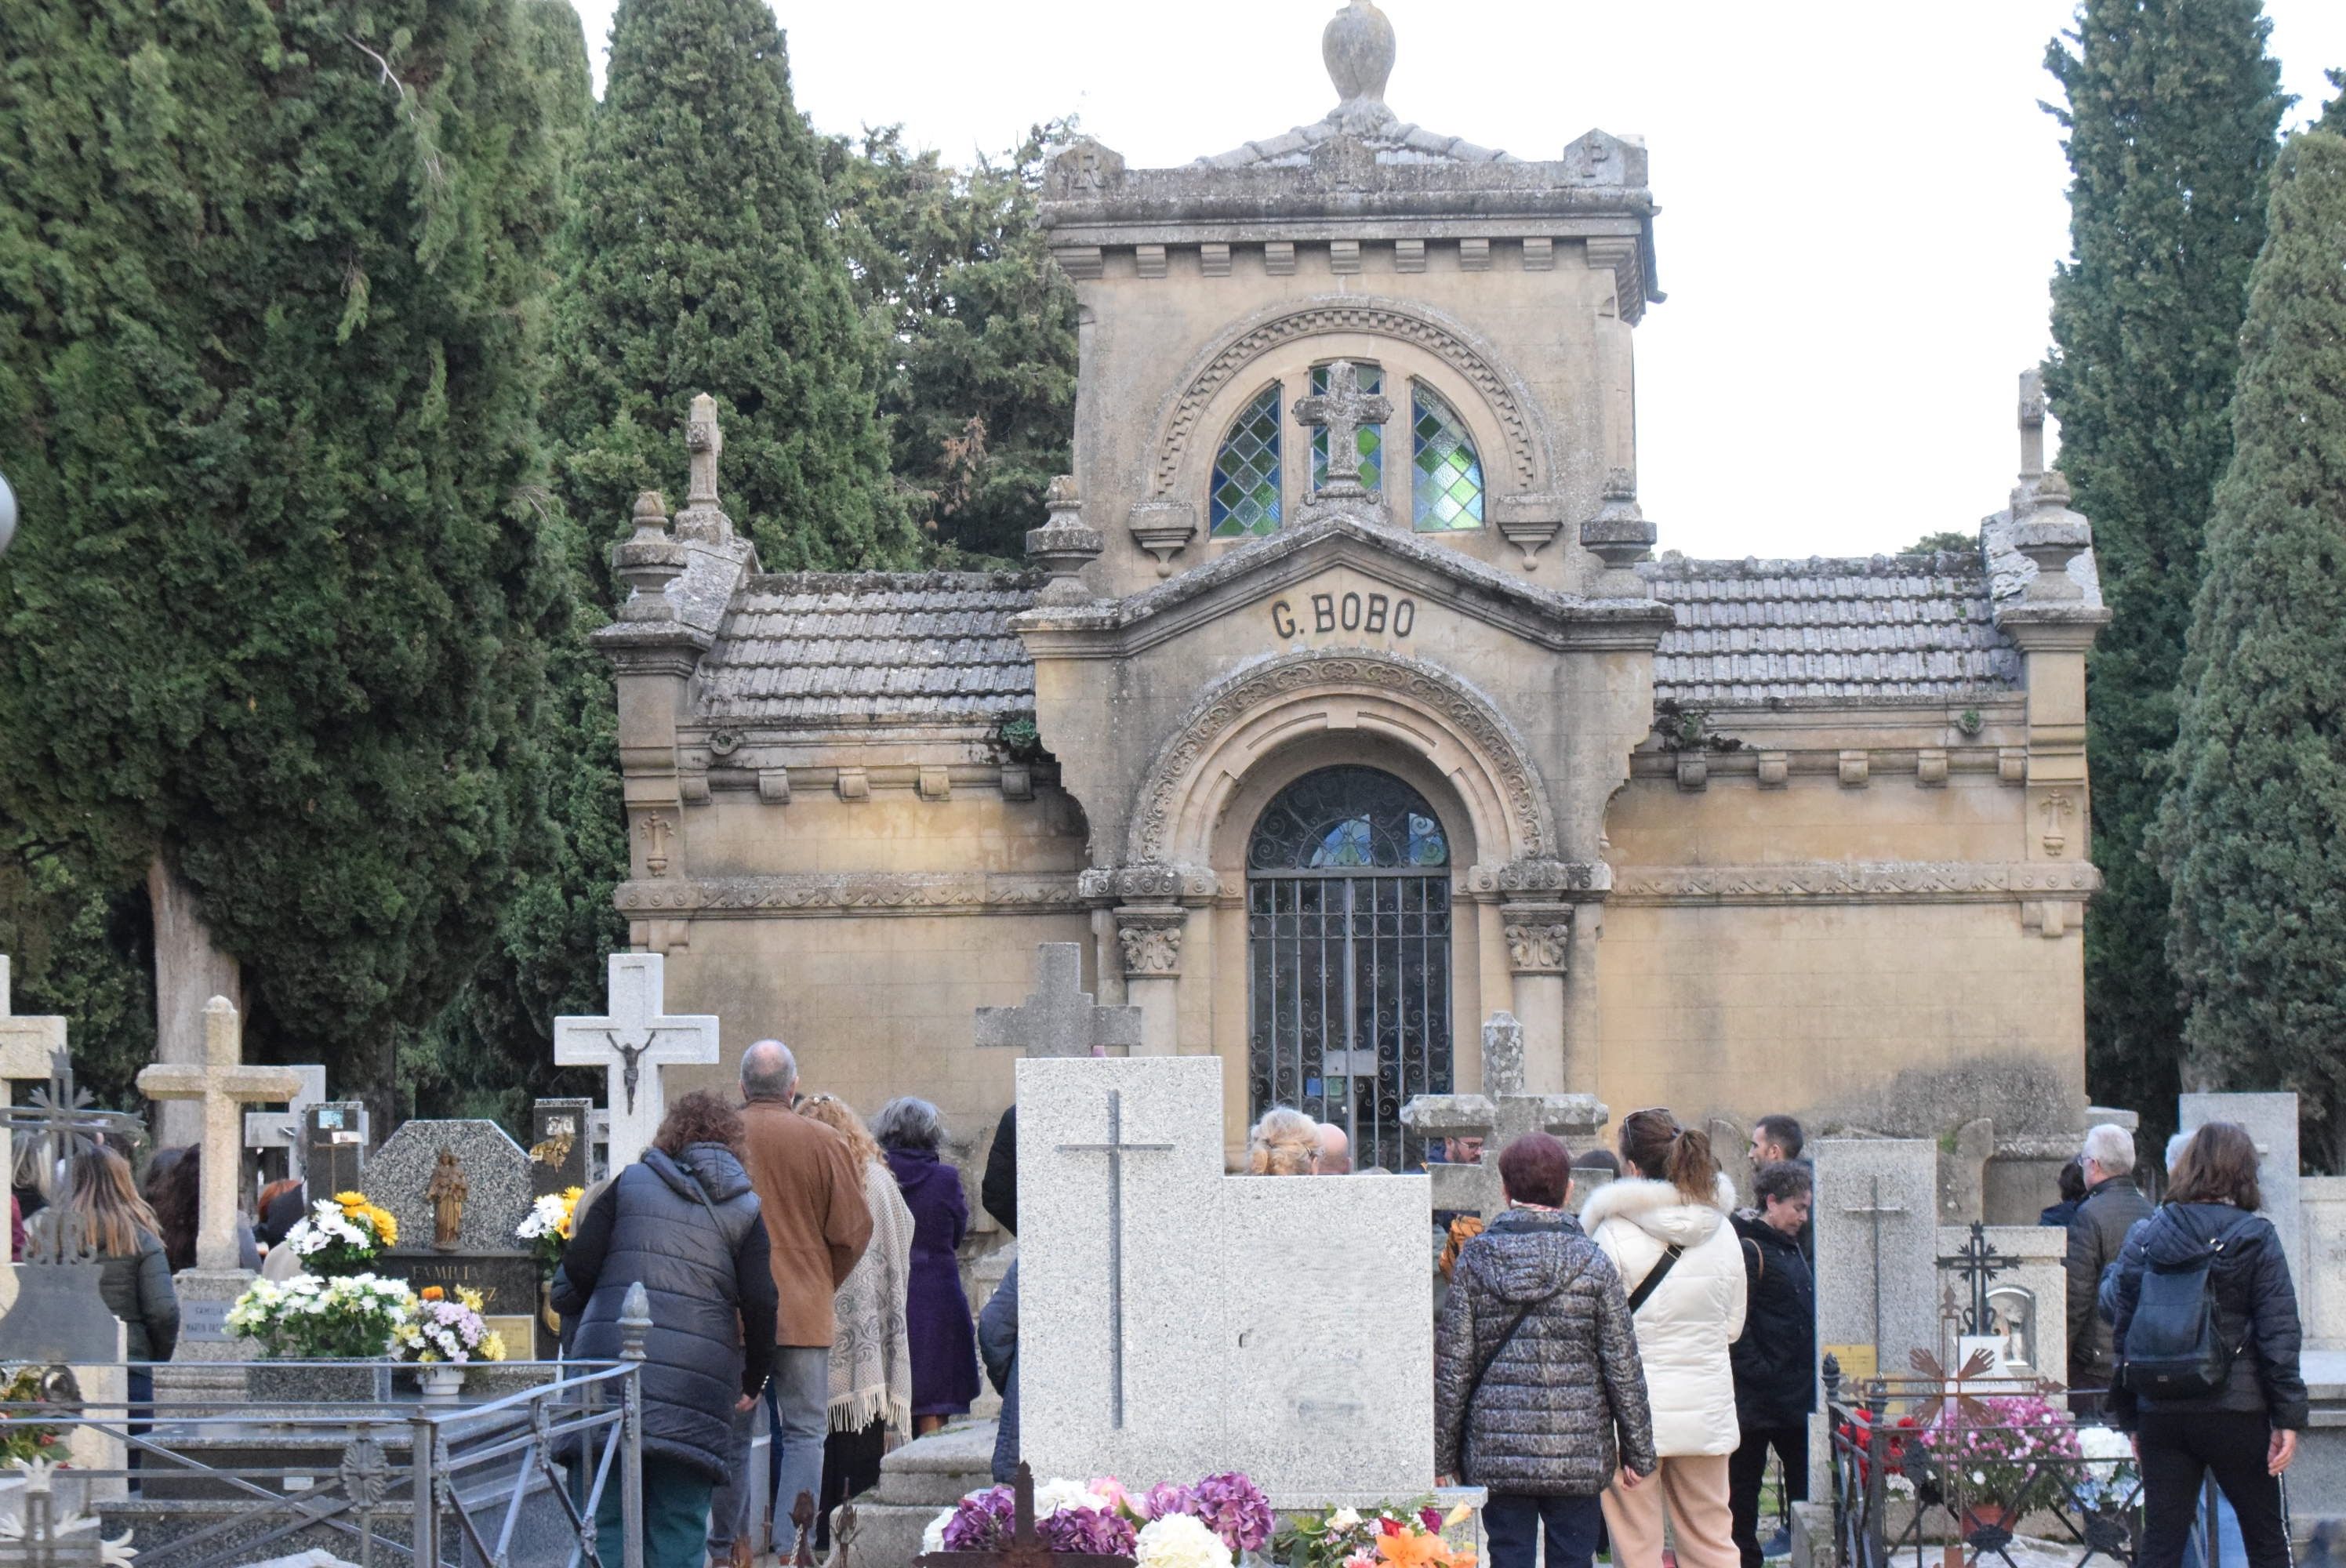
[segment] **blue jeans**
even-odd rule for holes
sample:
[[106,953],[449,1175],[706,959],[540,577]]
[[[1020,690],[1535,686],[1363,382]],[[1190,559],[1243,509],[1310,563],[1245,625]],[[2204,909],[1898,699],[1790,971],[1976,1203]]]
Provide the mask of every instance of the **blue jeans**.
[[[787,1522],[801,1490],[820,1500],[828,1413],[830,1349],[826,1347],[777,1347],[770,1379],[766,1390],[770,1424],[772,1520],[783,1522],[774,1533],[777,1547],[787,1557],[793,1544]],[[737,1535],[754,1536],[749,1513],[752,1490],[750,1468],[755,1410],[735,1416],[729,1479],[717,1489],[709,1522],[707,1547],[710,1557],[727,1555]]]
[[1546,1568],[1591,1568],[1604,1517],[1599,1496],[1543,1496],[1493,1493],[1483,1509],[1482,1519],[1487,1547],[1486,1568],[1533,1568],[1540,1529],[1546,1532]]

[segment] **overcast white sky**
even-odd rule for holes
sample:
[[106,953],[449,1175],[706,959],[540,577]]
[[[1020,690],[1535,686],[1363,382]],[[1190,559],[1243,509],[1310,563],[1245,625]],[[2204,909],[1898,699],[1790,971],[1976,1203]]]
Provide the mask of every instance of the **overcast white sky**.
[[[1637,329],[1641,502],[1667,547],[1705,556],[1871,555],[1940,529],[1968,530],[2002,503],[2016,463],[2014,377],[2045,352],[2047,279],[2067,248],[2065,166],[2055,123],[2036,105],[2056,90],[2041,66],[2045,43],[2073,16],[2073,0],[1981,0],[1953,7],[1878,0],[1379,0],[1400,36],[1388,100],[1404,118],[1528,158],[1550,158],[1590,126],[1648,139],[1663,302]],[[1014,145],[1030,123],[1070,112],[1135,166],[1174,165],[1321,117],[1334,101],[1317,48],[1331,0],[1188,0],[1178,6],[1094,0],[777,0],[801,107],[826,131],[903,122],[913,141],[957,160]],[[2267,0],[2294,125],[2319,109],[2325,67],[2346,63],[2346,5],[2338,0]],[[580,0],[599,81],[613,0]]]

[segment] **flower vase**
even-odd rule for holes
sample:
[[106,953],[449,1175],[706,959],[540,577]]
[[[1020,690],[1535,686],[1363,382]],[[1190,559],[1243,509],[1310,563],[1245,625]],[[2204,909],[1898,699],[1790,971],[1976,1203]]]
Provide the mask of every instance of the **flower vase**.
[[418,1370],[422,1404],[435,1406],[452,1405],[459,1402],[467,1368],[459,1364],[436,1362],[421,1364]]
[[1962,1529],[1967,1539],[1987,1532],[2002,1532],[2007,1529],[2010,1513],[2004,1504],[1993,1502],[1981,1502],[1964,1506],[1961,1515]]

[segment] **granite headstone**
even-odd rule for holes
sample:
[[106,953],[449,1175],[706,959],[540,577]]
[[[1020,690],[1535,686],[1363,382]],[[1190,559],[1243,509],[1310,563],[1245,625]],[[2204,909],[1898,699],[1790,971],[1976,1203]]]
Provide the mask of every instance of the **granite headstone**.
[[1815,1173],[1814,1217],[1819,1351],[1836,1353],[1847,1376],[1907,1376],[1913,1349],[1936,1353],[1940,1345],[1936,1144],[1928,1140],[1819,1139],[1807,1145]]
[[1424,1237],[1431,1189],[1424,1176],[1270,1178],[1224,1176],[1221,1064],[1217,1057],[1063,1058],[1029,1058],[1017,1064],[1022,1319],[1020,1368],[1023,1452],[1041,1474],[1111,1473],[1137,1487],[1234,1469],[1250,1474],[1280,1507],[1355,1505],[1426,1493],[1432,1484],[1432,1321],[1426,1308]]
[[529,1174],[533,1196],[558,1194],[573,1186],[584,1188],[588,1180],[593,1102],[584,1098],[546,1098],[536,1100],[532,1114]]
[[304,1113],[303,1142],[307,1187],[311,1200],[350,1191],[363,1191],[370,1119],[367,1107],[361,1102],[329,1102],[310,1105]]
[[302,1162],[307,1151],[302,1136],[306,1113],[311,1106],[326,1101],[326,1070],[322,1065],[306,1064],[288,1069],[299,1076],[299,1084],[281,1110],[247,1111],[244,1115],[244,1139],[247,1149],[266,1153],[282,1152],[286,1160],[285,1176],[306,1179]]
[[2178,1127],[2188,1133],[2210,1121],[2231,1121],[2243,1126],[2254,1140],[2259,1158],[2259,1183],[2262,1212],[2280,1234],[2294,1280],[2307,1278],[2301,1214],[2299,1096],[2291,1092],[2185,1094],[2178,1096]]
[[[533,1256],[515,1232],[532,1207],[528,1156],[496,1123],[482,1120],[409,1121],[394,1131],[367,1162],[367,1193],[398,1220],[401,1242],[382,1258],[382,1271],[415,1286],[468,1287],[483,1291],[487,1326],[501,1332],[513,1357],[530,1353],[537,1299],[537,1272]],[[454,1235],[447,1247],[439,1246],[434,1190],[446,1152],[465,1189]]]

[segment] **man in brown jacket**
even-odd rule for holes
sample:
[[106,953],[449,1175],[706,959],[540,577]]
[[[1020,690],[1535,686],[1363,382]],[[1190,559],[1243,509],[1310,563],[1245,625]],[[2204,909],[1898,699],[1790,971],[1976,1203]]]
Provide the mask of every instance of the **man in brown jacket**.
[[[775,1515],[786,1519],[801,1491],[819,1499],[827,1423],[830,1348],[833,1335],[832,1295],[861,1258],[873,1227],[848,1146],[832,1130],[795,1112],[799,1071],[790,1049],[770,1038],[749,1046],[740,1064],[747,1174],[757,1193],[770,1246],[770,1267],[779,1298],[771,1400]],[[746,1408],[736,1422],[736,1475],[713,1502],[708,1543],[711,1559],[747,1561],[750,1413]]]

